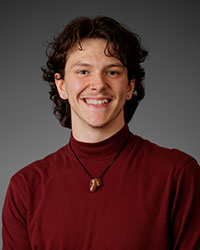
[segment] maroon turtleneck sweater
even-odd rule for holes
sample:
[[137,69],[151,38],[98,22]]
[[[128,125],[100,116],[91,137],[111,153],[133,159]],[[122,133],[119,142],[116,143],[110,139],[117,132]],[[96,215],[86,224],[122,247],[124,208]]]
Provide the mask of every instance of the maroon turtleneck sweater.
[[31,249],[38,250],[134,250],[195,250],[200,249],[200,168],[195,160],[186,154],[179,151],[162,148],[130,133],[127,125],[116,134],[100,143],[85,143],[76,141],[71,134],[70,141],[73,149],[93,177],[99,177],[120,149],[130,134],[129,142],[103,177],[103,186],[94,193],[89,192],[90,178],[74,156],[68,144],[56,152],[39,161],[33,163],[19,171],[11,179],[4,205],[3,214],[3,250],[27,250]]

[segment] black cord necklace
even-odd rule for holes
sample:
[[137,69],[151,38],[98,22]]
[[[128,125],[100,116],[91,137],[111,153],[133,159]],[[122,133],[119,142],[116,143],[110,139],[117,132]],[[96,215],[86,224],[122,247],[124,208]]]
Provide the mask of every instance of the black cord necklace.
[[115,156],[113,159],[105,169],[99,177],[100,178],[94,178],[89,172],[84,165],[80,160],[77,155],[74,151],[72,147],[70,142],[69,141],[69,145],[70,147],[72,152],[77,160],[80,164],[91,179],[90,182],[89,187],[91,192],[95,192],[97,188],[101,187],[102,185],[102,179],[103,177],[110,167],[114,162],[125,147],[127,144],[130,136],[130,132],[129,135],[127,138],[125,142],[119,151]]

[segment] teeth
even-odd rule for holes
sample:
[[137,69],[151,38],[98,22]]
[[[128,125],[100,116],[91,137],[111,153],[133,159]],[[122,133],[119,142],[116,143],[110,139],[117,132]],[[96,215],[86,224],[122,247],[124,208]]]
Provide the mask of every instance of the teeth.
[[108,103],[108,99],[97,100],[89,99],[85,99],[86,103],[96,105],[104,104]]

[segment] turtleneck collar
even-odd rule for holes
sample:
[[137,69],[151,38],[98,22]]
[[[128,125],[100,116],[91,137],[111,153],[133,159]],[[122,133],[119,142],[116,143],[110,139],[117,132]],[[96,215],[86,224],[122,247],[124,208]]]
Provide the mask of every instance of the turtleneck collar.
[[72,131],[71,133],[70,142],[73,149],[78,156],[81,160],[85,160],[93,162],[94,161],[104,161],[109,159],[113,157],[121,148],[125,142],[130,132],[127,124],[125,124],[125,126],[115,134],[112,136],[102,141],[95,143],[88,143],[77,141],[73,136]]

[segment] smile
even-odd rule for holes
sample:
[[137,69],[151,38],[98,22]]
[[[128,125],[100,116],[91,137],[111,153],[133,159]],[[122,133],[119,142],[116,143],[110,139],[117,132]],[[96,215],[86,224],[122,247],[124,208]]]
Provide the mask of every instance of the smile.
[[106,99],[84,99],[84,100],[87,104],[98,105],[105,104],[109,103],[110,100],[105,98]]

